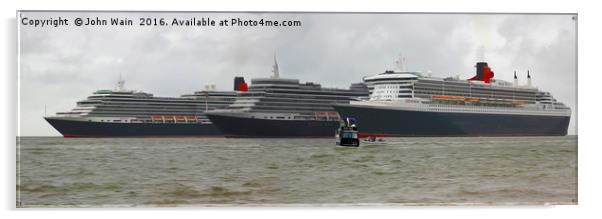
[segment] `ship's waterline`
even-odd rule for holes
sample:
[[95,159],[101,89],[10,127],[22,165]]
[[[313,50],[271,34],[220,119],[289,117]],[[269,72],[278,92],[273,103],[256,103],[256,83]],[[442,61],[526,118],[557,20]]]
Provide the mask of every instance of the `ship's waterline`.
[[437,204],[451,205],[464,204],[575,204],[577,200],[577,136],[562,136],[561,137],[397,138],[388,139],[386,145],[364,145],[358,148],[334,147],[334,139],[235,139],[213,138],[209,139],[189,138],[182,139],[100,138],[69,139],[53,137],[19,137],[17,163],[17,203],[19,207],[96,206],[179,206],[190,205],[201,206],[217,204],[236,205],[268,205],[291,204],[295,205],[340,204],[390,204],[394,205]]
[[334,108],[344,117],[351,117],[356,119],[362,136],[459,136],[562,136],[567,135],[567,131],[570,120],[569,116],[526,115],[508,114],[463,113],[451,112],[429,111],[423,111],[410,109],[353,105],[348,104],[346,105],[335,105]]

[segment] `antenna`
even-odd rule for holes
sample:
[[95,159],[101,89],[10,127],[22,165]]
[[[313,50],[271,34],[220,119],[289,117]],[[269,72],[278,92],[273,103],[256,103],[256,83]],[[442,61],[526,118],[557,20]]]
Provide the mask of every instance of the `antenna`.
[[528,86],[531,86],[531,78],[529,70],[528,71],[528,76],[527,74],[528,82]]
[[514,72],[514,86],[518,86],[518,79],[516,73],[516,69]]
[[403,57],[402,60],[403,71],[407,71],[407,66],[405,57]]
[[403,71],[403,67],[402,54],[400,53],[395,61],[396,66],[399,71]]
[[117,91],[123,91],[124,89],[124,85],[125,81],[122,78],[122,76],[120,72],[119,79],[117,85]]
[[398,70],[403,72],[407,71],[406,62],[405,57],[400,53],[395,61],[396,66],[398,69]]
[[273,78],[279,78],[279,69],[276,57],[274,54],[274,63],[272,72],[274,73],[272,77]]

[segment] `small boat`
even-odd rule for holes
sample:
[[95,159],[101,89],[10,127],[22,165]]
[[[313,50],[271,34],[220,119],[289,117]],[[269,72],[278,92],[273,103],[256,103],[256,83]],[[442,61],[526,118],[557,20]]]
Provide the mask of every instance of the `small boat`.
[[362,144],[373,145],[381,145],[388,144],[388,142],[384,141],[385,140],[381,138],[377,139],[375,138],[377,137],[371,136],[362,140]]
[[340,146],[344,146],[359,147],[360,143],[358,136],[358,134],[356,130],[349,129],[345,129],[338,132],[335,137],[336,137],[336,144]]
[[336,143],[336,145],[343,146],[355,147],[359,147],[360,143],[357,128],[355,124],[355,120],[351,118],[346,118],[345,120],[341,120],[340,126],[335,135]]

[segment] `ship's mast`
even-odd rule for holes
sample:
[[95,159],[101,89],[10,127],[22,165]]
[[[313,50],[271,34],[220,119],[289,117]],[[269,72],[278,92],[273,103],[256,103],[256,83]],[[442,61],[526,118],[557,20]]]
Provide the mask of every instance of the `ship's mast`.
[[528,81],[528,85],[530,88],[532,84],[531,83],[531,78],[529,70],[528,72],[528,76],[527,74]]
[[512,100],[515,100],[516,90],[516,89],[519,85],[518,84],[518,79],[516,73],[516,71],[514,71],[514,83],[512,95]]
[[274,56],[274,61],[273,70],[272,70],[274,74],[273,74],[272,78],[279,78],[279,69],[277,61],[276,56]]
[[397,67],[399,71],[406,72],[407,72],[406,63],[405,57],[401,56],[403,55],[401,54],[400,53],[396,61],[395,60],[396,66]]
[[124,86],[125,82],[122,78],[121,73],[120,73],[118,82],[117,83],[117,91],[122,91],[124,90]]
[[407,70],[407,66],[405,57],[402,57],[402,65],[403,69],[401,69],[405,72],[409,71]]
[[516,73],[516,71],[514,71],[514,86],[518,86],[518,79]]

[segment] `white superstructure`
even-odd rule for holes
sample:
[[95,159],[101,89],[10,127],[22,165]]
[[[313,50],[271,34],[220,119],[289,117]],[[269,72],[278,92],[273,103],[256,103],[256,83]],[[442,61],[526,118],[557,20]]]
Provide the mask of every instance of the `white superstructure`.
[[401,72],[388,71],[372,76],[364,77],[364,81],[370,92],[370,100],[362,101],[352,101],[351,104],[359,106],[417,111],[463,113],[502,114],[531,115],[570,116],[571,112],[570,108],[554,99],[550,93],[541,91],[530,84],[530,74],[528,84],[524,85],[500,80],[491,79],[490,83],[478,80],[461,80],[457,78],[448,78],[426,77],[418,72]]
[[56,115],[49,118],[59,118],[63,120],[95,122],[126,123],[211,123],[204,114],[207,110],[224,108],[234,102],[237,94],[233,91],[215,91],[215,85],[208,85],[204,91],[197,91],[192,94],[181,95],[181,97],[154,97],[153,94],[125,89],[124,87],[125,81],[120,77],[116,88],[112,90],[98,90],[84,100],[78,101],[76,107],[69,111],[56,113]]

